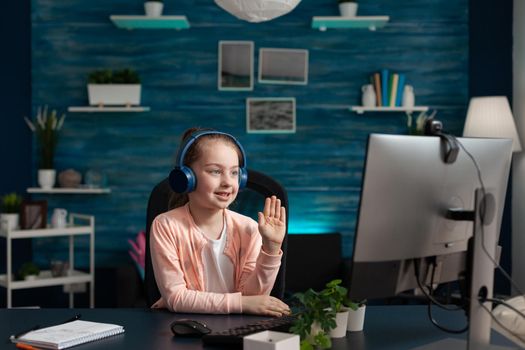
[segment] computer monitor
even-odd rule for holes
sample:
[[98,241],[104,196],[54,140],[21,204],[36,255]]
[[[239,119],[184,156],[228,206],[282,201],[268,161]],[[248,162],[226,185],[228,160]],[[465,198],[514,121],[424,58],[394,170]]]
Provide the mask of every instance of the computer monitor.
[[[392,297],[418,286],[413,264],[419,264],[420,278],[428,285],[430,270],[426,263],[430,257],[437,262],[434,279],[435,283],[455,281],[474,272],[467,270],[469,238],[473,235],[475,221],[450,219],[455,209],[474,212],[475,208],[475,192],[481,187],[475,165],[465,151],[461,149],[455,162],[448,164],[443,161],[443,141],[438,137],[373,134],[369,136],[355,240],[349,290],[349,297],[355,299]],[[492,197],[490,218],[487,214],[483,231],[483,243],[494,256],[499,234],[512,152],[512,141],[507,139],[490,139],[458,138],[461,143],[478,163],[486,193]],[[481,275],[490,275],[490,281],[482,282],[489,285],[491,296],[494,264],[490,264],[487,272],[485,263],[477,263],[484,266]],[[477,257],[484,255],[479,251]]]

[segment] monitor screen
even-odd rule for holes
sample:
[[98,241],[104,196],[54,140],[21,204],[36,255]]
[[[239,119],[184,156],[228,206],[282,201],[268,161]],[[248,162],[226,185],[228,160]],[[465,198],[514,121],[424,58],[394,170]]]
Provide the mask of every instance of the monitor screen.
[[[480,188],[476,167],[467,154],[461,149],[455,163],[447,164],[443,161],[441,140],[437,137],[373,134],[369,137],[354,247],[349,296],[355,299],[392,297],[404,291],[418,287],[414,272],[414,259],[420,259],[420,269],[425,270],[426,257],[435,257],[438,266],[434,282],[441,283],[457,280],[465,272],[467,244],[473,232],[473,221],[456,221],[447,218],[447,210],[452,209],[474,210],[475,190]],[[472,154],[479,166],[484,185],[495,196],[495,235],[499,234],[512,152],[512,141],[504,139],[457,138],[467,151]]]

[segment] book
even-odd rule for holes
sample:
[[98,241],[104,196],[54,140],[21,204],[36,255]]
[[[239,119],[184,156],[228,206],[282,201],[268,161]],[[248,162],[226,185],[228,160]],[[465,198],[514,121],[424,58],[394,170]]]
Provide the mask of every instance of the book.
[[396,106],[401,106],[402,104],[402,99],[405,82],[405,74],[399,74],[398,84],[396,102]]
[[399,77],[397,73],[395,73],[391,75],[390,87],[389,92],[390,93],[389,100],[389,105],[390,107],[394,107],[396,106],[396,102],[398,83],[398,79]]
[[21,343],[40,348],[51,349],[63,349],[112,336],[124,332],[124,327],[113,324],[93,322],[80,320],[76,320],[54,326],[38,329],[27,333],[17,338],[12,338],[12,343]]
[[375,90],[376,96],[376,106],[381,107],[382,105],[381,86],[381,82],[380,73],[377,72],[373,74],[373,82]]
[[388,106],[388,92],[389,74],[389,70],[387,69],[382,69],[381,72],[381,82],[382,90],[381,94],[382,98],[382,106]]

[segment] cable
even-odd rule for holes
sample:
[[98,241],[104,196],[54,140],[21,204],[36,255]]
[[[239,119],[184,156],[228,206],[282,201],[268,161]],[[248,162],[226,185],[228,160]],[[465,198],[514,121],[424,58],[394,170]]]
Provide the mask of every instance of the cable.
[[[512,331],[500,322],[486,306],[480,300],[480,304],[482,307],[498,325],[513,336],[519,339],[520,341],[525,342],[525,336],[516,333]],[[486,299],[486,301],[490,301],[490,299]],[[504,305],[507,306],[509,305]]]
[[[414,264],[414,269],[416,280],[417,283],[420,289],[428,300],[429,302],[434,304],[439,307],[448,311],[456,311],[462,309],[462,307],[446,305],[436,300],[431,294],[427,293],[427,292],[421,282],[419,276],[419,263],[416,258],[413,260]],[[431,289],[429,286],[429,291],[431,291]]]
[[[500,265],[492,256],[488,251],[485,245],[484,223],[483,225],[485,210],[485,202],[483,199],[481,202],[480,214],[481,222],[480,228],[481,230],[481,242],[482,248],[487,257],[491,260],[494,265],[504,276],[512,285],[516,289],[521,296],[525,294],[520,288],[513,280],[511,277]],[[476,169],[479,183],[480,183],[482,193],[484,198],[486,194],[485,187],[482,178],[480,169],[474,157],[464,146],[457,138],[456,140],[461,148],[468,156],[472,161]]]
[[512,310],[525,319],[525,313],[524,313],[517,309],[516,308],[505,301],[501,299],[495,298],[480,298],[480,302],[482,302],[482,303],[486,301],[491,302],[493,302],[499,305],[501,305],[508,308]]

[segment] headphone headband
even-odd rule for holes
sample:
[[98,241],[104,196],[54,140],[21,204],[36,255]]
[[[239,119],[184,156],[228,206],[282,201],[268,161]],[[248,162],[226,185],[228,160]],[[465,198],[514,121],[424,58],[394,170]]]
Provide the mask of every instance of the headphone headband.
[[242,160],[242,168],[247,168],[246,162],[246,158],[244,150],[242,146],[233,135],[223,132],[211,130],[203,130],[201,131],[197,131],[193,133],[186,139],[185,143],[180,146],[176,158],[176,165],[180,168],[184,167],[183,161],[184,163],[184,158],[187,152],[191,146],[195,143],[197,139],[203,136],[210,135],[223,135],[229,137],[236,144],[240,151]]

